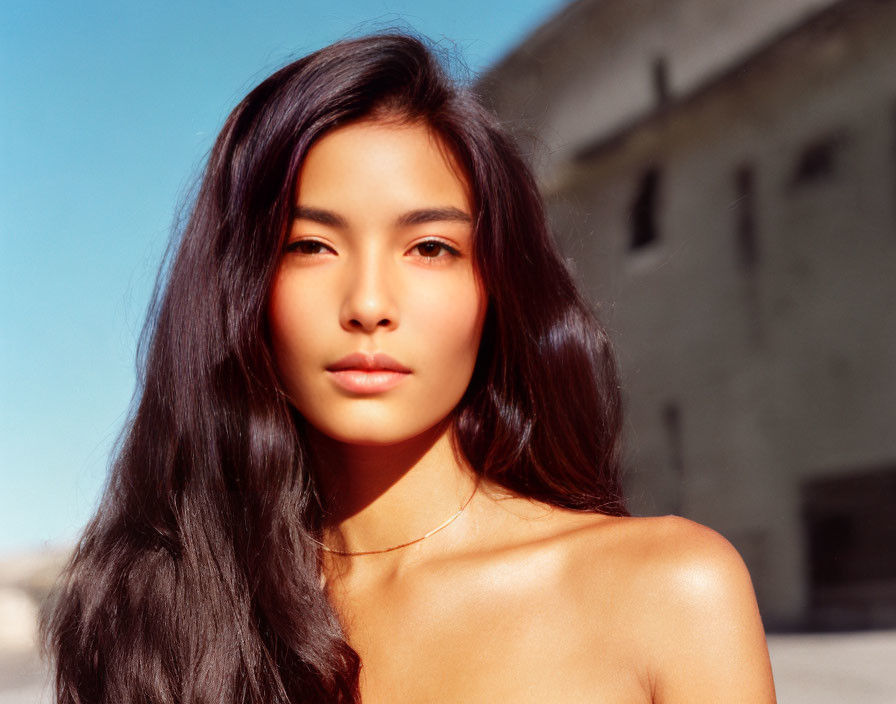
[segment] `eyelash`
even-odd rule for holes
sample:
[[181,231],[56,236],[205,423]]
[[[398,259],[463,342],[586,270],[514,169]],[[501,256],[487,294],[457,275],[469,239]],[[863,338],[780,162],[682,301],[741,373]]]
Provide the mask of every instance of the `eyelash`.
[[[286,252],[307,256],[316,256],[320,254],[320,251],[314,252],[305,252],[301,251],[302,245],[316,245],[332,250],[329,246],[324,243],[317,240],[305,239],[291,242],[286,245]],[[446,251],[451,258],[456,258],[460,256],[459,250],[439,240],[433,239],[429,239],[416,244],[412,249],[417,249],[426,245],[436,245]],[[446,258],[441,256],[422,256],[421,259],[434,261]]]

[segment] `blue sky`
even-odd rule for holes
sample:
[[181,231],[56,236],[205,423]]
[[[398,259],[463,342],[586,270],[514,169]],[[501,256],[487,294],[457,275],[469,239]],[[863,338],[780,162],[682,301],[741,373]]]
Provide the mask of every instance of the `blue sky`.
[[367,0],[224,2],[32,2],[0,11],[0,368],[0,554],[73,540],[95,507],[106,473],[110,449],[125,419],[134,386],[135,345],[176,209],[228,112],[253,85],[285,62],[340,38],[394,26],[409,27],[436,40],[446,38],[457,45],[473,71],[487,67],[565,3],[554,0],[431,1]]

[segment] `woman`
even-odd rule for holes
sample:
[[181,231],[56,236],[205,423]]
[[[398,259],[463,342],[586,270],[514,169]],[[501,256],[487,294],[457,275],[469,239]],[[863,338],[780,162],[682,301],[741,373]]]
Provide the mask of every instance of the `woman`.
[[536,187],[511,142],[467,90],[454,86],[419,40],[397,34],[337,43],[284,68],[259,85],[230,115],[210,155],[205,175],[148,329],[139,404],[122,442],[104,498],[73,559],[47,627],[60,702],[740,702],[774,702],[767,652],[748,574],[735,550],[718,534],[680,518],[628,518],[618,482],[619,392],[609,343],[575,288],[546,227]]

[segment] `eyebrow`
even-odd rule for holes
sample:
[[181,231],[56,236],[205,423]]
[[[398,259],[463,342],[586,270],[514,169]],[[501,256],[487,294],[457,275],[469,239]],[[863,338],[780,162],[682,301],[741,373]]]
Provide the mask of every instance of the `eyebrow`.
[[400,226],[409,226],[437,222],[458,222],[468,224],[472,223],[472,217],[465,212],[456,207],[445,207],[415,210],[404,214],[398,218],[397,224]]
[[344,218],[330,211],[304,206],[295,205],[293,212],[293,219],[300,219],[309,220],[316,223],[328,226],[343,228],[348,228],[348,223]]
[[[472,217],[465,212],[452,206],[420,209],[404,213],[397,219],[396,224],[400,227],[404,227],[437,222],[458,222],[468,224],[473,222]],[[307,220],[327,226],[342,228],[348,228],[348,223],[345,218],[331,211],[305,206],[296,205],[293,211],[293,218]]]

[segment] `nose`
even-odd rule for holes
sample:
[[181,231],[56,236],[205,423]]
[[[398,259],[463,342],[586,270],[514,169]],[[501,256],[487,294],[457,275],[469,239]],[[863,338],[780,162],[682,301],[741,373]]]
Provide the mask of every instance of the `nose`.
[[379,328],[394,329],[398,324],[398,308],[394,289],[398,286],[395,274],[391,269],[386,255],[371,251],[358,256],[356,266],[346,268],[347,286],[340,314],[341,324],[344,329],[351,331],[373,332]]

